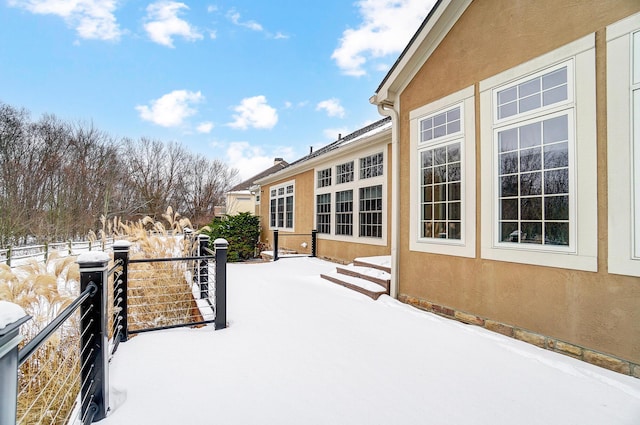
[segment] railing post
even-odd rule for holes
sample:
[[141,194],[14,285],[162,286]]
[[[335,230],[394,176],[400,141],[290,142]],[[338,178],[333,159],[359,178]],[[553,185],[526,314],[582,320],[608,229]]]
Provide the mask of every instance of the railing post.
[[274,246],[274,250],[273,261],[277,261],[278,259],[278,231],[277,229],[273,231]]
[[71,256],[73,252],[72,240],[70,238],[68,241],[68,255]]
[[311,257],[316,257],[317,255],[317,230],[313,229],[311,235]]
[[128,278],[129,251],[131,243],[125,240],[118,240],[113,243],[114,261],[116,263],[120,260],[122,263],[122,271],[117,280],[114,280],[113,290],[114,314],[114,323],[121,328],[119,341],[124,342],[128,340]]
[[[199,261],[199,268],[198,272],[199,278],[200,295],[201,299],[207,299],[209,296],[209,287],[208,264],[208,260],[205,258],[201,258]],[[210,237],[207,235],[202,234],[198,235],[199,245],[199,251],[198,253],[200,257],[206,256],[206,249],[209,245]]]
[[44,244],[44,262],[46,263],[48,259],[49,247],[48,241],[45,241]]
[[92,252],[79,255],[77,262],[80,268],[80,290],[83,291],[92,284],[97,287],[95,293],[81,304],[81,327],[82,331],[81,344],[81,402],[81,416],[83,420],[90,418],[89,422],[98,421],[106,417],[109,405],[108,336],[107,327],[107,287],[109,254],[102,252]]
[[226,328],[226,268],[228,243],[225,239],[219,238],[214,241],[215,253],[215,269],[216,273],[215,278],[215,330]]
[[6,264],[7,266],[11,267],[11,262],[12,250],[12,246],[9,246],[7,251]]
[[[0,425],[16,425],[18,369],[18,345],[23,338],[19,333],[20,326],[31,318],[30,316],[24,316],[0,329],[0,376],[3,376],[0,380]],[[24,311],[19,311],[19,307],[14,304],[10,304],[10,309],[15,307],[16,313],[24,313]]]

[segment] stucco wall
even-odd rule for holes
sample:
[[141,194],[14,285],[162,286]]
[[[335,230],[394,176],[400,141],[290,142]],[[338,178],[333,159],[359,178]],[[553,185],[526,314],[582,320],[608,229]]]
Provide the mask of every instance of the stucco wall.
[[[640,364],[640,278],[607,274],[607,214],[605,26],[640,10],[640,2],[633,0],[606,1],[508,0],[475,0],[469,7],[412,81],[403,91],[400,98],[400,164],[408,164],[410,160],[409,141],[409,111],[469,86],[475,86],[476,94],[477,239],[475,259],[409,252],[409,166],[400,168],[400,200],[399,293],[436,303],[614,355]],[[480,127],[478,83],[482,80],[593,32],[596,32],[598,184],[598,272],[594,273],[485,260],[480,259],[481,232],[480,223],[481,205]]]

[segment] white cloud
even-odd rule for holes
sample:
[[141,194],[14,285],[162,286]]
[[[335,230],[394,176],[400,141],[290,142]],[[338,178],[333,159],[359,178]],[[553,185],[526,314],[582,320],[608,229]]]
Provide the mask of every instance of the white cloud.
[[261,95],[243,99],[240,105],[233,108],[238,114],[232,115],[235,121],[227,125],[233,128],[246,129],[250,127],[264,129],[271,129],[278,123],[278,115],[276,109],[268,105],[266,97]]
[[173,48],[173,36],[179,36],[189,41],[193,41],[204,38],[200,33],[186,21],[180,18],[179,15],[183,9],[189,10],[187,5],[181,2],[167,1],[158,1],[147,6],[147,15],[144,27],[152,41],[165,46]]
[[214,123],[208,121],[207,122],[203,122],[198,125],[196,129],[198,133],[209,134],[214,127]]
[[112,40],[115,41],[119,39],[122,34],[113,12],[117,9],[117,0],[8,0],[9,6],[22,8],[36,14],[51,15],[56,15],[62,17],[69,26],[74,27],[80,37],[87,39]]
[[343,137],[350,133],[350,131],[345,127],[341,127],[343,128],[332,128],[323,130],[323,134],[328,140],[333,141],[338,140],[339,136]]
[[207,7],[207,12],[209,13],[213,13],[217,11],[218,9],[219,8],[215,5],[210,5],[208,6]]
[[226,154],[228,163],[234,168],[239,169],[239,178],[243,181],[271,167],[274,163],[274,159],[277,155],[269,155],[260,147],[252,146],[247,142],[232,142],[227,149]]
[[356,3],[360,10],[362,21],[358,28],[345,30],[337,48],[333,52],[332,57],[344,74],[355,76],[361,76],[367,73],[364,67],[368,60],[384,57],[393,54],[398,54],[402,51],[418,28],[434,4],[436,0],[361,0]]
[[226,16],[233,24],[244,27],[250,29],[254,31],[263,31],[262,25],[253,20],[245,21],[240,20],[241,14],[234,9],[228,11]]
[[316,110],[325,110],[330,117],[336,117],[343,118],[345,114],[345,109],[340,103],[340,99],[332,98],[319,102],[316,107]]
[[283,34],[283,33],[278,31],[273,37],[275,39],[288,39],[290,38],[289,35]]
[[150,105],[139,105],[134,108],[139,112],[142,119],[164,127],[173,127],[180,126],[186,118],[197,113],[197,110],[191,106],[204,100],[204,96],[199,92],[193,92],[185,90],[176,90],[150,102]]

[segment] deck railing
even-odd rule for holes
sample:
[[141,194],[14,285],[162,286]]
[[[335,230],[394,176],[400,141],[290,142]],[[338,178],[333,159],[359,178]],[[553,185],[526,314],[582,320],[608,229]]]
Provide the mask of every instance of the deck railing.
[[[105,418],[109,408],[109,358],[117,349],[119,343],[127,341],[131,333],[185,326],[203,325],[213,323],[216,329],[226,328],[226,256],[228,244],[224,239],[216,239],[214,255],[204,255],[209,238],[201,235],[197,251],[193,256],[177,258],[147,259],[129,259],[130,242],[118,241],[114,244],[114,265],[109,269],[110,255],[103,252],[82,253],[77,260],[80,267],[80,295],[40,332],[20,349],[20,327],[30,320],[29,316],[23,317],[0,330],[0,425],[14,425],[24,423],[66,424],[75,420],[74,413],[85,425]],[[190,319],[162,325],[162,319],[155,310],[154,326],[137,326],[133,316],[135,290],[132,286],[136,266],[152,263],[179,264],[178,270],[185,271],[180,295],[189,298]],[[44,401],[42,396],[53,385],[60,385],[55,391],[62,394],[55,403]],[[42,374],[38,371],[46,362],[62,361],[53,374]],[[164,298],[164,291],[161,287],[159,297],[154,302],[148,298],[142,300],[143,304],[166,304],[172,301]],[[18,409],[18,398],[28,393],[30,397],[26,407]],[[35,352],[48,348],[48,353],[29,363]],[[214,274],[210,277],[210,261],[215,261]],[[34,373],[26,374],[23,369],[27,364]],[[154,279],[158,276],[140,275],[149,279]],[[156,271],[161,274],[168,271],[161,269]],[[23,378],[31,376],[29,383]],[[67,407],[63,409],[61,399]],[[74,342],[70,335],[76,336]]]

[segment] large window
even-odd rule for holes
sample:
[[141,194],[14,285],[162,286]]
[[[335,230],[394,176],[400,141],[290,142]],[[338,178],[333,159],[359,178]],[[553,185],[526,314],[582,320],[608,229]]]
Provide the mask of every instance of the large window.
[[341,184],[350,182],[354,180],[354,163],[355,162],[352,161],[342,164],[336,166],[336,183]]
[[597,269],[596,140],[595,117],[595,59],[594,36],[590,35],[554,51],[499,74],[480,83],[481,107],[483,191],[482,208],[482,257],[491,259],[587,270]]
[[364,179],[371,178],[383,175],[383,153],[378,153],[376,154],[367,156],[359,159],[360,169],[360,179]]
[[608,271],[612,273],[636,276],[640,276],[640,13],[607,27],[607,115],[608,205]]
[[290,182],[272,188],[270,191],[270,227],[274,229],[293,229],[294,225],[294,184]]
[[424,238],[461,239],[462,213],[462,206],[461,187],[462,183],[461,166],[461,141],[455,141],[445,145],[426,149],[420,152],[421,173],[421,217],[420,236]]
[[382,237],[382,185],[378,185],[359,189],[359,226],[360,228],[359,235],[365,237]]
[[316,195],[316,228],[318,233],[327,234],[331,233],[331,193],[327,193],[323,194]]
[[[315,169],[316,183],[314,192],[315,198],[315,226],[322,239],[345,241],[374,245],[386,245],[386,216],[386,177],[384,173],[384,150],[389,146],[385,144],[383,149],[379,145],[356,151],[351,155],[344,155],[325,162]],[[326,178],[334,172],[332,180]]]
[[331,173],[332,169],[330,168],[329,168],[317,171],[317,187],[320,188],[331,186]]
[[336,215],[336,227],[335,231],[336,235],[353,235],[353,191],[351,190],[344,191],[336,192],[335,196],[336,210],[335,217]]
[[472,86],[410,112],[410,121],[412,160],[410,164],[411,187],[410,192],[410,250],[415,251],[470,257],[475,257],[475,157],[474,90]]

